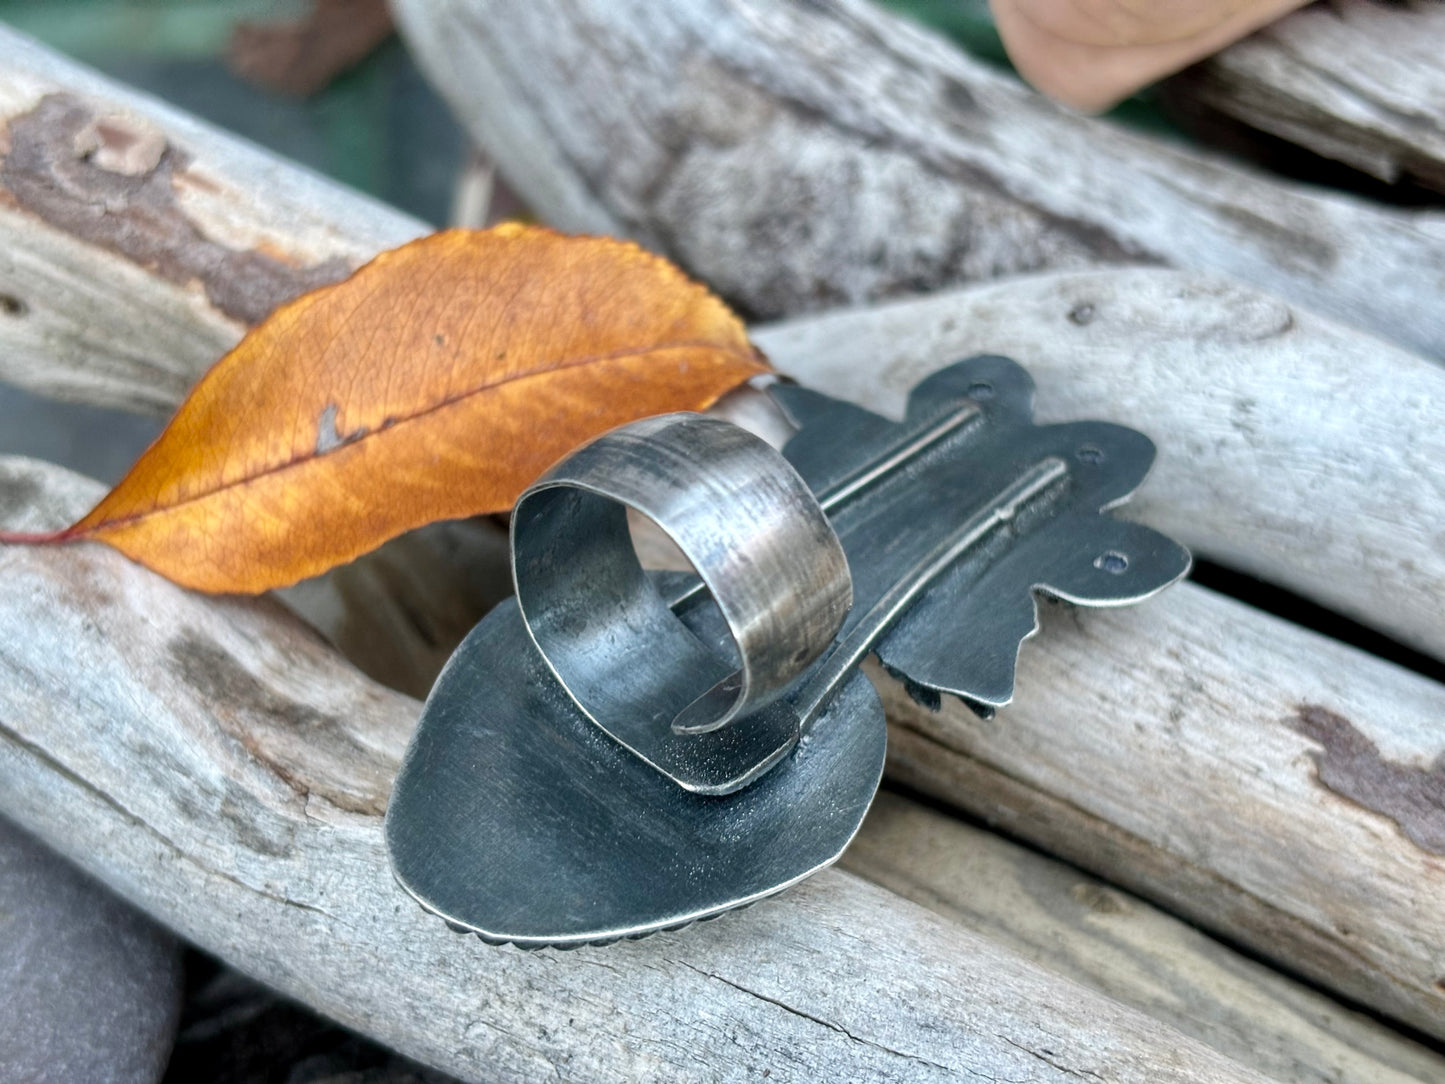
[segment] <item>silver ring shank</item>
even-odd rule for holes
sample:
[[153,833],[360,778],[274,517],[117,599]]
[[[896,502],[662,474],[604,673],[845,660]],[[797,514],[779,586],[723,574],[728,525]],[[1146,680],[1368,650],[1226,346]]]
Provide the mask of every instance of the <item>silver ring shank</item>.
[[[784,458],[764,442],[730,423],[694,413],[653,417],[616,429],[573,453],[524,493],[514,511],[512,533],[513,570],[519,605],[533,640],[569,694],[592,719],[626,744],[639,729],[699,733],[723,727],[771,701],[832,642],[851,605],[851,580],[842,547],[811,491]],[[705,583],[731,635],[731,658],[699,639],[669,608],[636,558],[625,517],[629,507],[652,519],[679,547]]]

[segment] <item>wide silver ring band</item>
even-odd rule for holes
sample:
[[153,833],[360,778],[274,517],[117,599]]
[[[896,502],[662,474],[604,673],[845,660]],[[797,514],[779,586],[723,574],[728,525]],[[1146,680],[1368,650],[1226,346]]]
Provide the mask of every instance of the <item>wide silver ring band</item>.
[[[780,452],[732,423],[698,414],[671,414],[641,420],[612,431],[572,453],[522,494],[512,520],[512,561],[518,602],[531,637],[557,677],[582,710],[612,735],[659,727],[681,734],[716,730],[770,702],[833,641],[851,605],[851,579],[842,546],[812,492]],[[705,643],[674,614],[636,557],[626,520],[629,507],[654,521],[691,562],[728,626],[730,652]]]

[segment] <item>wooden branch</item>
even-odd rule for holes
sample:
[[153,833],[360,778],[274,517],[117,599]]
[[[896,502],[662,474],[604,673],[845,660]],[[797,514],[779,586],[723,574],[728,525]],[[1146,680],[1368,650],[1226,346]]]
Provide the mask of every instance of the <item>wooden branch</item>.
[[[1143,513],[1184,536],[1203,552],[1309,595],[1438,655],[1445,655],[1445,630],[1434,605],[1442,554],[1429,486],[1439,449],[1438,396],[1423,375],[1400,382],[1410,363],[1363,337],[1349,337],[1267,300],[1215,298],[1224,287],[1180,285],[1194,301],[1174,304],[1170,279],[1126,278],[1113,285],[1085,278],[1051,296],[1048,289],[982,296],[946,335],[947,316],[926,320],[905,307],[860,351],[861,322],[844,323],[837,338],[784,351],[766,331],[759,340],[805,378],[830,355],[850,360],[816,376],[819,386],[849,390],[851,372],[870,373],[904,335],[912,335],[918,362],[935,363],[951,353],[993,348],[1016,354],[1038,373],[1045,388],[1044,409],[1113,416],[1153,432],[1167,448],[1172,434],[1192,429],[1188,459],[1166,455]],[[0,205],[0,284],[20,300],[24,314],[0,319],[0,376],[91,402],[169,408],[240,330],[204,294],[19,211]],[[421,225],[89,73],[0,30],[0,110],[18,117],[57,88],[91,103],[91,116],[124,116],[136,128],[168,133],[170,152],[192,161],[185,174],[208,178],[193,230],[174,229],[162,263],[179,265],[190,233],[260,238],[250,250],[311,252],[311,261],[354,261],[423,229]],[[1192,360],[1205,340],[1213,350],[1187,406],[1167,374]],[[1273,440],[1269,453],[1318,464],[1283,476],[1259,473],[1259,442]],[[1307,395],[1333,416],[1329,424],[1303,432],[1294,394]],[[1321,509],[1310,482],[1329,471],[1336,503]],[[262,272],[242,263],[243,295],[261,291]],[[1161,304],[1173,314],[1167,326],[1147,318]],[[1138,380],[1131,374],[1144,365],[1156,369],[1156,379]],[[1313,375],[1296,373],[1326,352]],[[1323,536],[1302,549],[1298,537]]]
[[[0,548],[0,808],[198,944],[329,1015],[419,1059],[475,1080],[531,1079],[550,1074],[596,1080],[742,1078],[769,1072],[771,1079],[993,1079],[1217,1082],[1263,1080],[1175,1030],[1035,967],[938,917],[843,872],[824,873],[779,898],[709,925],[601,949],[526,953],[454,934],[408,899],[390,880],[379,817],[417,704],[369,682],[273,605],[187,594],[97,545],[57,549]],[[0,459],[0,518],[11,529],[66,522],[93,501],[97,489],[53,467]]]
[[1169,93],[1334,159],[1392,184],[1407,180],[1445,192],[1445,119],[1440,106],[1445,97],[1445,7],[1434,1],[1384,4],[1370,0],[1331,0],[1299,11],[1170,81]]
[[[1445,951],[1418,932],[1445,925],[1445,687],[1187,584],[1136,611],[1046,613],[1043,632],[1020,656],[1018,701],[986,725],[954,701],[932,715],[880,676],[891,715],[889,773],[1156,901],[1317,981],[1439,1036],[1445,1033]],[[1441,654],[1440,598],[1445,597],[1445,458],[1440,455],[1445,376],[1434,366],[1234,286],[1144,270],[1045,277],[876,309],[804,319],[757,336],[785,372],[876,408],[898,410],[907,387],[953,358],[993,349],[1020,357],[1039,377],[1041,417],[1103,415],[1157,434],[1162,460],[1134,510],[1221,556],[1339,606]]]
[[893,778],[940,797],[1317,981],[1435,1035],[1445,1034],[1445,956],[1437,939],[1420,933],[1445,923],[1445,828],[1441,814],[1444,687],[1187,585],[1136,613],[1051,614],[1042,636],[1024,647],[1018,699],[994,724],[984,724],[953,702],[934,715],[912,703],[896,685],[884,690],[891,721],[889,770]]
[[1038,381],[1038,417],[1052,421],[1094,416],[1137,427],[1153,437],[1161,450],[1153,475],[1127,513],[1177,535],[1201,554],[1290,589],[1445,660],[1445,371],[1410,354],[1228,282],[1149,268],[1042,276],[879,307],[812,317],[759,330],[754,338],[782,370],[806,383],[888,412],[900,413],[908,389],[942,364],[978,353],[999,352],[1022,361]]
[[284,300],[343,275],[377,252],[427,232],[426,225],[217,130],[147,96],[120,86],[0,26],[0,378],[61,398],[162,413],[170,411],[197,377],[234,343],[242,331]]
[[563,228],[628,233],[664,251],[757,316],[778,316],[1036,270],[1141,261],[1223,272],[1439,359],[1445,357],[1445,215],[1389,210],[1262,177],[1215,159],[1068,113],[866,0],[690,0],[660,5],[643,0],[396,0],[394,12],[412,51],[503,174],[543,216]]
[[1050,969],[1141,1010],[1278,1081],[1296,1084],[1338,1084],[1340,1080],[1392,1084],[1445,1079],[1445,1058],[1261,964],[1248,960],[1184,922],[1067,865],[887,791],[879,795],[863,827],[841,862],[845,868],[924,905]]

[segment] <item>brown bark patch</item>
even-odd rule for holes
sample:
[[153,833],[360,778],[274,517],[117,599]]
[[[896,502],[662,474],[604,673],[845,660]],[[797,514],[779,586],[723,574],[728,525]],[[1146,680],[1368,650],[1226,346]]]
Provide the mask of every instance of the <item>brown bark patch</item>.
[[189,165],[189,156],[134,118],[99,116],[72,94],[58,93],[45,96],[31,112],[11,119],[8,129],[10,146],[0,161],[0,196],[64,232],[124,257],[173,283],[201,285],[211,304],[229,317],[255,325],[281,303],[346,276],[352,268],[339,257],[301,268],[261,251],[231,249],[207,238],[183,212],[175,197],[174,181]]
[[1376,744],[1358,730],[1348,719],[1319,705],[1301,705],[1287,723],[1293,730],[1320,744],[1321,749],[1313,754],[1318,781],[1334,793],[1394,821],[1411,841],[1430,854],[1445,855],[1445,752],[1424,768],[1384,760]]

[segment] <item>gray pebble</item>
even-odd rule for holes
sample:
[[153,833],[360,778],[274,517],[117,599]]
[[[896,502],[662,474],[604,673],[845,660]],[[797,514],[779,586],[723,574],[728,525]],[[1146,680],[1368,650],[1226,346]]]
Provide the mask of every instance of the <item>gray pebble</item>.
[[174,938],[20,829],[0,819],[0,1080],[10,1084],[152,1084],[164,1073],[174,1039],[182,991],[181,951]]

